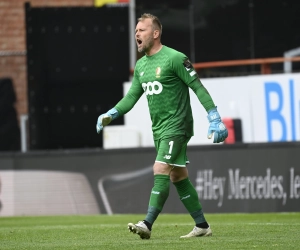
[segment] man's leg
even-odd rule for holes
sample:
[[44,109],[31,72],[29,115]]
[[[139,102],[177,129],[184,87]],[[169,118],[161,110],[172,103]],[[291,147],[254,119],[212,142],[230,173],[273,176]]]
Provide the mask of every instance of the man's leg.
[[165,203],[169,195],[170,181],[170,175],[157,174],[155,175],[154,176],[154,186],[152,189],[149,202],[148,211],[147,215],[144,221],[150,230],[152,229],[152,225],[157,218],[159,214],[162,210]]
[[211,236],[212,234],[211,230],[204,216],[202,209],[201,203],[199,202],[198,195],[193,185],[188,177],[188,172],[186,167],[177,167],[172,170],[171,175],[171,180],[175,186],[179,195],[180,199],[191,216],[194,220],[196,225],[192,232],[187,235],[181,237],[184,238],[194,237],[201,236]]
[[170,166],[166,164],[156,162],[153,167],[154,175],[154,185],[151,191],[148,208],[147,214],[144,220],[137,223],[138,224],[129,223],[128,226],[129,231],[138,234],[143,239],[149,239],[151,235],[152,226],[155,221],[162,210],[165,203],[169,195],[170,182],[170,178],[169,174],[171,170]]
[[[139,234],[142,239],[146,238],[149,239],[151,234],[152,225],[157,218],[163,207],[168,197],[169,193],[170,174],[174,180],[176,174],[178,173],[181,179],[175,179],[178,181],[183,179],[183,173],[177,171],[175,166],[181,166],[184,170],[187,161],[186,158],[186,150],[187,142],[191,139],[184,136],[175,136],[173,137],[167,138],[155,141],[155,145],[157,153],[156,161],[153,167],[154,177],[154,186],[151,193],[148,210],[146,217],[143,221],[138,222],[137,224],[129,223],[128,225],[129,231]],[[171,171],[175,168],[175,172]],[[175,181],[171,179],[173,183]]]

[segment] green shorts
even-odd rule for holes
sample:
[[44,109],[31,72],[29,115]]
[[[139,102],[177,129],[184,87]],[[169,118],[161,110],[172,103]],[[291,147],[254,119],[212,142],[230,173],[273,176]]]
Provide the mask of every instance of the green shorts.
[[188,141],[189,142],[190,138],[185,136],[175,136],[165,139],[155,140],[154,142],[157,153],[156,162],[159,162],[168,164],[174,166],[181,167],[185,167],[189,162],[186,154],[187,146]]

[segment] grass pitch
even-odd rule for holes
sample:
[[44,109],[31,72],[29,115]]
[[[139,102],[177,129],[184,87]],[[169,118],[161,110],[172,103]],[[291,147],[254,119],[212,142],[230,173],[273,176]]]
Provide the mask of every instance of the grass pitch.
[[186,234],[191,231],[194,225],[193,221],[189,215],[176,214],[161,214],[153,226],[152,235],[150,240],[141,240],[138,236],[128,232],[127,225],[128,222],[136,222],[144,218],[144,215],[117,215],[109,216],[105,215],[85,216],[54,216],[32,217],[0,217],[0,250],[13,249],[26,249],[30,250],[53,249],[61,249],[65,250],[70,249],[103,249],[107,250],[120,249],[124,250],[147,249],[187,250],[198,249],[285,249],[300,249],[300,213],[260,213],[258,214],[206,214],[206,217],[211,226],[213,233],[213,237],[206,237],[186,239],[180,239],[179,237]]

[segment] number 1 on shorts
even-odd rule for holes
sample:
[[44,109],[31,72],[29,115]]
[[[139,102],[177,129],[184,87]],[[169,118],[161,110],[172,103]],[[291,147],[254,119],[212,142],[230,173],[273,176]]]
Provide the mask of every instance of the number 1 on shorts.
[[169,147],[169,152],[167,153],[171,154],[172,152],[174,141],[170,141],[169,143],[170,149]]

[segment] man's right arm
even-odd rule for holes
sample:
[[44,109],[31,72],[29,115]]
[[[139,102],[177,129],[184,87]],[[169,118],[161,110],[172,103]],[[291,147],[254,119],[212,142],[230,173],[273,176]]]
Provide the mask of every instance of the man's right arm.
[[113,120],[119,117],[120,116],[125,114],[132,109],[143,93],[143,90],[137,78],[135,77],[134,76],[132,83],[132,84],[127,94],[118,102],[116,106],[105,113],[100,115],[97,120],[96,129],[96,130],[98,134],[102,131],[104,126],[106,126]]
[[119,115],[123,115],[130,111],[134,106],[137,102],[144,92],[138,80],[134,76],[132,83],[132,84],[127,94],[119,101],[115,107],[116,109],[119,113]]

